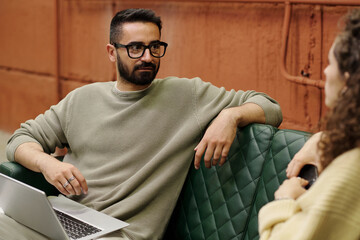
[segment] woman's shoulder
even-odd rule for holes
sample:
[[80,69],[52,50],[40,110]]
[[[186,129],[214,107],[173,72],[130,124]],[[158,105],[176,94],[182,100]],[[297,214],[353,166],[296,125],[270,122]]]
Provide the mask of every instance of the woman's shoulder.
[[351,164],[351,166],[358,167],[359,170],[360,166],[360,148],[358,147],[349,150],[341,154],[337,157],[334,160],[329,166],[334,164],[337,165],[347,165]]
[[[319,180],[323,178],[327,181],[323,182],[331,188],[340,188],[345,189],[344,185],[348,185],[348,183],[355,182],[360,182],[360,148],[354,148],[343,153],[334,159],[324,170],[321,174]],[[359,192],[360,195],[360,191]]]

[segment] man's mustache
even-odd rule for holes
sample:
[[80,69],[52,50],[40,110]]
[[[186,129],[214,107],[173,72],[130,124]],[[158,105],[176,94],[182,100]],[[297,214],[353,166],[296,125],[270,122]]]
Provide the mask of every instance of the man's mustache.
[[152,63],[145,62],[141,63],[141,64],[134,67],[134,71],[142,68],[152,68],[154,70],[156,69],[156,65]]

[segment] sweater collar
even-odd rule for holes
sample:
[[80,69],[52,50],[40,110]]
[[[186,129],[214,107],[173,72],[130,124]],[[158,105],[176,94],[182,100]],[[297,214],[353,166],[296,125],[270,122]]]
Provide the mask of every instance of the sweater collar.
[[139,99],[146,95],[153,87],[155,84],[154,85],[155,80],[154,80],[149,87],[146,88],[141,90],[135,91],[120,91],[116,86],[116,80],[112,88],[112,92],[116,95],[121,98],[130,100],[135,99]]

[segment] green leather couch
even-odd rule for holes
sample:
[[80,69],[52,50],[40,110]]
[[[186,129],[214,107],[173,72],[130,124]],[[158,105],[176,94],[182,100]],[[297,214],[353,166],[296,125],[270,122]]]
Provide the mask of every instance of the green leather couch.
[[[309,137],[309,133],[293,130],[279,129],[268,125],[258,124],[252,124],[237,131],[237,135],[233,143],[226,163],[221,167],[215,166],[210,169],[205,168],[202,161],[199,171],[191,167],[176,207],[167,228],[164,239],[196,240],[201,239],[212,240],[210,239],[228,240],[232,239],[249,240],[258,239],[258,221],[257,217],[259,209],[265,204],[273,199],[274,193],[280,184],[286,177],[285,171],[288,163]],[[47,196],[57,194],[56,189],[49,185],[41,175],[28,170],[15,163],[6,162],[0,165],[0,172],[27,183],[46,192]]]

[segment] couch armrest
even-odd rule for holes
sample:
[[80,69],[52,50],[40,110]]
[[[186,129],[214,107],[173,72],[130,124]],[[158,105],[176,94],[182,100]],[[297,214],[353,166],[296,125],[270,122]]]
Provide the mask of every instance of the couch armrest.
[[[32,186],[45,192],[47,196],[52,195],[57,195],[60,193],[59,192],[54,186],[47,182],[43,175],[40,173],[32,171],[15,162],[5,162],[0,164],[0,173],[2,173],[8,176],[18,180]],[[58,157],[56,158],[62,161],[63,157]]]

